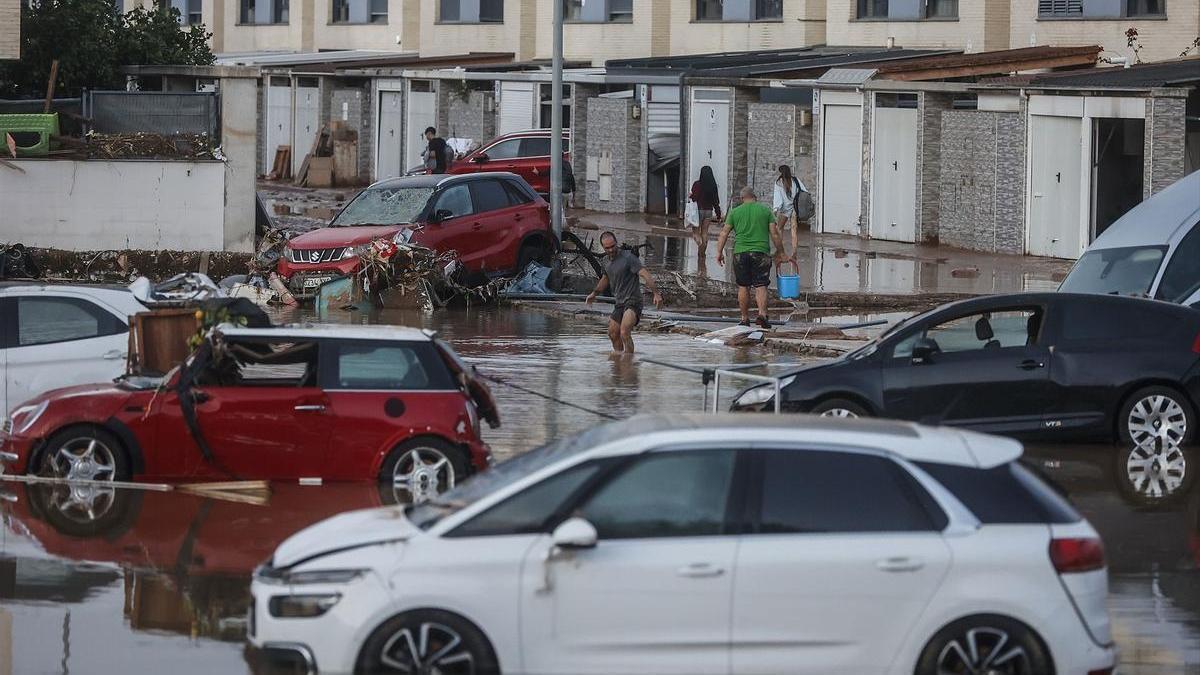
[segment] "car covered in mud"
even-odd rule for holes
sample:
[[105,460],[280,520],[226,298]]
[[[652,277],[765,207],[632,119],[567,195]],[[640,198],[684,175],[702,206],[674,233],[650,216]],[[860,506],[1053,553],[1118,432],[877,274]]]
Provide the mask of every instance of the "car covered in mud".
[[127,377],[110,384],[93,384],[54,390],[28,401],[4,426],[7,433],[0,439],[9,471],[62,478],[106,481],[136,479],[168,480],[321,478],[325,480],[375,479],[409,488],[417,499],[437,493],[491,464],[491,452],[480,436],[481,419],[496,427],[500,423],[491,393],[452,349],[431,333],[412,328],[324,326],[248,328],[224,324],[212,330],[186,362],[162,378]]
[[277,264],[277,273],[286,280],[290,291],[298,297],[311,297],[322,284],[358,271],[362,249],[379,240],[401,244],[416,244],[440,253],[454,251],[470,276],[477,280],[513,274],[535,260],[546,261],[555,244],[547,204],[519,175],[492,172],[455,176],[437,175],[402,177],[381,181],[363,190],[325,227],[291,238]]

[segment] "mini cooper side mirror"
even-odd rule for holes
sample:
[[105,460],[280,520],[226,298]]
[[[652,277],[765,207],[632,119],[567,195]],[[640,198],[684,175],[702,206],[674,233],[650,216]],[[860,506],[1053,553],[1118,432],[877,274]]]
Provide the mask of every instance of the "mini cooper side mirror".
[[594,526],[584,518],[578,517],[571,517],[555,528],[551,536],[553,544],[562,549],[582,549],[595,547],[598,540],[598,534]]

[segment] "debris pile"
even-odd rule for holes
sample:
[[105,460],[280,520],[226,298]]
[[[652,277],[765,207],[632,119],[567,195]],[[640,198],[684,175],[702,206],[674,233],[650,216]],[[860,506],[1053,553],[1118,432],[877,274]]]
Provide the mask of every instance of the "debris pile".
[[167,135],[143,132],[102,134],[91,132],[82,139],[54,137],[59,149],[50,151],[51,156],[72,159],[160,159],[199,160],[224,159],[219,147],[215,147],[212,138],[206,134],[183,134]]

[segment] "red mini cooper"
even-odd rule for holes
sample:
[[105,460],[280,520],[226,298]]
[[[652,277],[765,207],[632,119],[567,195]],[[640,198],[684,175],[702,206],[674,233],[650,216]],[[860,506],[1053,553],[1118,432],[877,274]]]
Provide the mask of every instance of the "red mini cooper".
[[493,397],[447,344],[418,329],[377,326],[327,326],[246,328],[223,325],[213,330],[189,360],[163,378],[124,377],[113,382],[52,390],[20,406],[5,424],[1,456],[16,472],[88,480],[296,479],[315,476],[327,480],[378,479],[409,488],[416,498],[438,493],[491,463],[491,454],[480,433],[480,417],[493,426],[500,425]]
[[482,173],[459,176],[427,175],[387,179],[362,190],[326,227],[291,238],[276,268],[296,297],[312,296],[320,285],[336,277],[354,272],[359,266],[358,249],[378,239],[389,239],[399,243],[414,243],[440,252],[455,251],[466,270],[478,279],[516,273],[535,260],[547,261],[555,245],[547,203],[519,176],[509,173]]

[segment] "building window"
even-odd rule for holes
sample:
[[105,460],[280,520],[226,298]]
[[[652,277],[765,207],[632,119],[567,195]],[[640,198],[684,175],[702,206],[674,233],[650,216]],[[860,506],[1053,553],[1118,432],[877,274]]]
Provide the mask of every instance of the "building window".
[[[539,87],[539,127],[544,128],[550,128],[553,108],[553,85],[542,83]],[[571,125],[572,109],[572,85],[565,83],[562,87],[562,125],[564,129],[569,129]],[[549,151],[543,154],[549,155]]]
[[159,6],[175,8],[179,13],[179,20],[180,24],[185,26],[202,24],[202,0],[169,0],[169,3],[163,3]]
[[[239,23],[264,25],[275,24],[286,24],[289,20],[289,0],[239,0]],[[195,0],[182,0],[190,2]]]
[[625,22],[632,21],[632,0],[562,0],[564,9],[564,17],[566,21],[581,22]]
[[857,5],[857,18],[862,19],[873,19],[875,18],[884,19],[888,18],[888,0],[858,0]]
[[1039,17],[1062,17],[1083,16],[1083,0],[1039,0],[1038,5],[1038,11]]
[[608,20],[613,22],[628,21],[632,21],[633,13],[632,0],[609,0],[608,7]]
[[926,0],[926,18],[958,18],[958,0]]
[[564,10],[564,19],[568,21],[579,21],[583,20],[583,16],[584,0],[563,0]]
[[721,0],[697,0],[696,21],[718,21],[722,20],[722,4]]
[[365,24],[370,23],[387,23],[388,19],[387,6],[387,0],[332,0],[332,6],[331,23]]
[[503,23],[503,0],[440,0],[439,5],[440,11],[438,21],[442,23]]
[[1128,17],[1160,17],[1165,16],[1165,0],[1127,0],[1127,6],[1126,8]]
[[745,22],[762,21],[781,21],[783,14],[783,0],[697,0],[696,7],[696,21],[703,21]]

